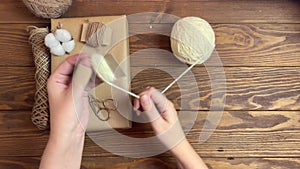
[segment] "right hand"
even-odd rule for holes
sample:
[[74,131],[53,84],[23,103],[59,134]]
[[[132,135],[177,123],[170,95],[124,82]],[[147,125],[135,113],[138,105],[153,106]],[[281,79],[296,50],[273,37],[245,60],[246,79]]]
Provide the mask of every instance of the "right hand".
[[185,137],[182,128],[178,119],[177,113],[172,102],[167,99],[160,91],[152,87],[148,87],[146,90],[139,94],[140,99],[134,99],[134,109],[137,111],[143,111],[140,113],[144,113],[149,118],[152,128],[154,132],[167,147],[172,147],[176,145],[172,145],[181,142]]
[[134,108],[136,111],[141,110],[149,119],[153,129],[155,133],[161,142],[169,149],[176,159],[180,168],[187,169],[207,169],[207,167],[200,157],[195,151],[186,139],[178,118],[177,113],[173,105],[161,92],[156,89],[152,87],[148,87],[146,90],[139,94],[140,99],[134,99]]

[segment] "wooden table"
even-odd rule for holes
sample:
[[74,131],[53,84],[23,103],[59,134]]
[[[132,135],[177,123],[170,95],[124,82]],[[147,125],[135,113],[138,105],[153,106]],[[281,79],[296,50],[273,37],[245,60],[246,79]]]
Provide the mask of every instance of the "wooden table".
[[[199,89],[191,88],[187,83],[182,90],[192,94],[198,92],[201,105],[184,111],[199,111],[197,121],[187,137],[210,168],[226,168],[230,169],[251,168],[300,168],[300,37],[300,3],[295,0],[287,1],[270,0],[254,1],[213,1],[196,0],[192,1],[184,0],[164,1],[156,0],[146,1],[142,0],[138,1],[126,0],[120,1],[100,0],[85,1],[74,0],[73,4],[64,17],[70,17],[130,14],[141,12],[163,12],[173,14],[180,17],[189,16],[198,16],[207,20],[211,23],[216,34],[216,48],[222,60],[227,80],[227,89],[225,110],[222,118],[216,130],[206,143],[198,143],[198,137],[209,109],[211,98],[210,83],[204,66],[198,66],[193,69]],[[0,42],[1,46],[0,55],[1,59],[0,70],[0,168],[38,168],[40,157],[48,139],[49,131],[39,131],[31,124],[30,117],[35,90],[33,58],[25,29],[27,25],[49,26],[49,20],[37,18],[27,10],[21,0],[2,0],[0,4]],[[116,156],[97,147],[90,139],[86,138],[82,168],[114,168],[118,169],[133,168],[176,168],[173,158],[167,153],[154,157],[142,159],[133,159]],[[169,37],[152,34],[142,34],[130,37],[130,47],[131,53],[150,47],[170,50]],[[159,70],[157,76],[151,75],[152,70],[140,72],[132,81],[132,87],[135,92],[141,91],[144,86],[152,85],[160,89],[172,78]],[[181,110],[179,89],[176,85],[165,94],[174,102],[176,109]],[[130,136],[147,136],[151,129],[147,126],[135,127],[125,132]],[[153,28],[159,31],[167,30],[173,25],[161,19],[153,23]],[[142,21],[130,21],[128,30],[137,30],[141,27],[150,25]],[[133,57],[132,62],[132,72],[146,65],[144,61]],[[161,62],[160,67],[166,67],[171,66],[166,62]],[[150,59],[155,55],[149,55]],[[149,80],[151,77],[157,80]]]

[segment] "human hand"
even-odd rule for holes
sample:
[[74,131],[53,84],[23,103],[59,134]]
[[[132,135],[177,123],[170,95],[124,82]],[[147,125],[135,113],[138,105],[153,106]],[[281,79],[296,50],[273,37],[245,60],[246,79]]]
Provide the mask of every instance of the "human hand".
[[40,169],[65,168],[80,168],[81,161],[84,142],[84,132],[89,118],[88,99],[88,93],[96,84],[100,83],[100,79],[92,77],[93,73],[89,56],[81,54],[82,55],[77,55],[71,56],[64,61],[58,67],[52,74],[48,80],[47,86],[50,109],[50,136],[40,164]]
[[186,138],[185,136],[180,123],[178,119],[177,112],[174,107],[173,103],[166,98],[161,92],[156,89],[152,87],[148,87],[146,90],[139,94],[140,99],[134,99],[134,108],[137,112],[138,115],[145,114],[150,122],[153,130],[156,135],[165,146],[172,148]]
[[176,159],[180,168],[185,169],[206,169],[208,168],[190,144],[186,139],[178,119],[177,113],[171,101],[168,100],[161,92],[156,89],[152,87],[148,87],[146,90],[139,94],[141,99],[134,99],[134,109],[140,114],[144,113],[149,119],[152,127],[156,135],[163,144],[168,147]]
[[67,136],[71,134],[77,134],[84,135],[84,130],[87,124],[89,116],[88,101],[88,94],[90,90],[94,87],[96,83],[99,83],[99,79],[92,77],[93,73],[92,68],[90,61],[90,56],[85,54],[79,54],[72,56],[68,57],[65,61],[61,63],[58,67],[52,74],[48,80],[47,87],[49,100],[50,110],[50,126],[52,135],[61,136]]

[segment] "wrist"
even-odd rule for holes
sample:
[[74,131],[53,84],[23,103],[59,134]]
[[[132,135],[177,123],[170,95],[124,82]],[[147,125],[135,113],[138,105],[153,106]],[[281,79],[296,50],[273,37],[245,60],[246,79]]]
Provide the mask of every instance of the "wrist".
[[183,141],[172,149],[171,152],[174,156],[180,167],[181,166],[182,168],[193,169],[207,169],[207,167],[200,157],[196,152],[191,145],[187,140],[188,139],[184,139]]
[[[77,123],[73,124],[72,123],[66,124],[68,122],[64,122],[60,120],[57,118],[53,119],[51,119],[50,124],[50,139],[53,138],[57,140],[60,140],[64,142],[70,141],[81,140],[83,139],[85,135],[85,131],[84,130],[78,122],[74,118],[74,121]],[[65,123],[65,125],[61,125],[64,123]]]
[[83,148],[84,144],[84,135],[82,136],[74,135],[65,137],[63,136],[59,136],[51,134],[50,135],[47,145],[43,154],[42,160],[40,166],[41,169],[56,168],[62,168],[63,165],[66,168],[79,168],[80,166],[82,155]]
[[175,157],[179,155],[182,155],[183,152],[190,151],[192,148],[186,138],[184,138],[181,142],[170,150],[170,151]]
[[70,133],[64,132],[59,132],[51,131],[50,134],[48,144],[53,144],[57,147],[59,147],[58,150],[65,150],[73,147],[77,147],[78,148],[83,147],[85,135],[82,131],[82,133],[74,132],[68,132]]

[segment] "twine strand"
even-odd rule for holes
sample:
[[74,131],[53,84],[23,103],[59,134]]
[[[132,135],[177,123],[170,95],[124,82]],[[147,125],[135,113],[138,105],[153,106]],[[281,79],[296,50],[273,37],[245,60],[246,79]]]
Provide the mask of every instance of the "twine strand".
[[36,15],[36,16],[44,18],[57,18],[64,14],[72,4],[72,0],[23,0],[24,3],[30,11]]
[[33,123],[38,129],[43,130],[49,128],[49,110],[47,90],[47,80],[50,75],[50,54],[47,48],[44,44],[44,39],[45,37],[49,32],[48,28],[38,28],[34,26],[29,26],[28,25],[27,30],[30,34],[29,39],[30,44],[32,45],[32,49],[34,60],[36,70],[35,74],[36,90],[35,97],[35,102],[33,106],[31,119]]

